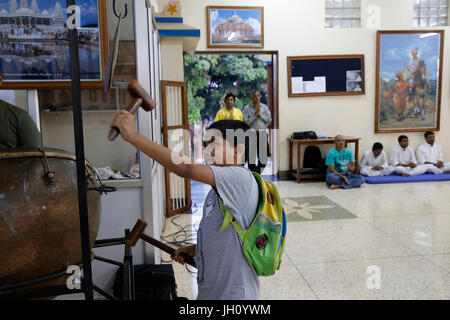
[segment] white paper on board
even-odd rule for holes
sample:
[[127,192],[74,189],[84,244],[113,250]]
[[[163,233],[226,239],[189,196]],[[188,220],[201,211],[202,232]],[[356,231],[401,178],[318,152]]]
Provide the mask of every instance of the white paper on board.
[[296,94],[299,93],[304,93],[303,86],[303,77],[292,77],[292,93]]
[[320,76],[322,77],[315,77],[315,86],[316,92],[321,93],[327,92],[326,91],[326,77],[324,76]]
[[315,81],[305,81],[304,83],[303,81],[304,87],[304,93],[313,93],[317,92],[316,85]]

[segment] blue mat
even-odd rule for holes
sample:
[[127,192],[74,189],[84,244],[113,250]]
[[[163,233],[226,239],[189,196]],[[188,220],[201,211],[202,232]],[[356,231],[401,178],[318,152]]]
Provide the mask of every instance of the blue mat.
[[450,181],[450,174],[425,174],[414,176],[404,177],[400,175],[394,174],[390,174],[392,175],[386,176],[370,177],[364,176],[365,182],[369,184],[397,183],[423,182],[444,181]]

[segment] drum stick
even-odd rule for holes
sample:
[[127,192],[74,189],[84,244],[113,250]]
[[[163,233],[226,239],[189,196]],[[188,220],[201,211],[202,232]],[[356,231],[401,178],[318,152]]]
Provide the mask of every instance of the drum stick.
[[[141,239],[147,242],[169,254],[172,256],[174,256],[176,250],[173,248],[147,235],[143,233],[147,225],[145,221],[139,218],[136,224],[130,233],[125,240],[125,244],[131,247],[134,247],[139,239]],[[193,257],[183,253],[179,254],[181,255],[185,262],[194,267],[196,267],[195,261],[194,261]]]

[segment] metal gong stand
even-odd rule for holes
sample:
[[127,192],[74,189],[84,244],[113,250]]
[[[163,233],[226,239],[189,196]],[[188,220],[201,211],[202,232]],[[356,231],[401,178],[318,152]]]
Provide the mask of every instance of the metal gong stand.
[[[91,254],[89,234],[88,208],[87,201],[87,188],[85,170],[85,159],[83,129],[80,72],[78,30],[74,28],[69,30],[70,62],[71,66],[72,88],[73,112],[75,145],[79,212],[82,256],[82,270],[81,285],[80,289],[69,289],[67,285],[43,287],[29,289],[27,287],[36,285],[65,275],[70,276],[65,270],[58,273],[29,281],[0,287],[0,300],[13,300],[40,298],[62,295],[84,293],[86,300],[94,300],[94,290],[109,300],[119,300],[98,287],[93,283],[91,259],[93,259],[122,267],[122,300],[135,300],[135,295],[133,258],[131,248],[125,244],[124,239],[130,233],[129,229],[125,229],[125,237],[121,238],[105,239],[95,241],[93,248],[105,247],[121,245],[125,245],[123,262],[119,262]],[[76,0],[67,0],[67,7],[76,6]],[[116,188],[104,188],[99,191],[108,192],[113,192]],[[114,0],[113,4],[114,14],[118,17],[116,10]],[[125,15],[122,16],[123,19],[127,14],[127,7],[125,7]]]

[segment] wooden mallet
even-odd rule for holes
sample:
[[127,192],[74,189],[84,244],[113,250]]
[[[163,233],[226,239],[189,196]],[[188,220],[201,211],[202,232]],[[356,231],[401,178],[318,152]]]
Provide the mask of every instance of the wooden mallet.
[[[135,114],[139,107],[141,107],[148,112],[152,110],[156,107],[156,104],[145,89],[141,86],[137,80],[132,80],[128,86],[128,92],[132,95],[134,99],[127,109],[131,114]],[[112,127],[108,135],[108,139],[113,142],[117,138],[120,133],[119,129],[115,127]]]
[[[139,218],[137,222],[130,233],[125,240],[125,244],[131,247],[134,247],[139,239],[141,239],[147,242],[169,254],[173,257],[176,250],[173,248],[147,235],[143,233],[148,223]],[[184,262],[194,267],[196,267],[195,261],[194,261],[193,257],[183,253],[179,255],[181,255],[184,260]]]

